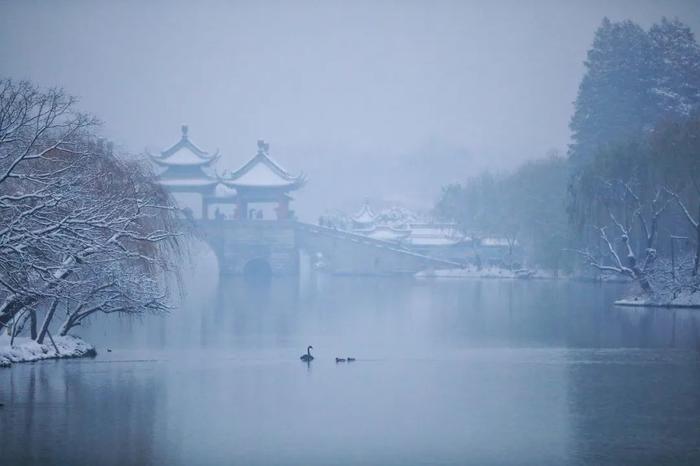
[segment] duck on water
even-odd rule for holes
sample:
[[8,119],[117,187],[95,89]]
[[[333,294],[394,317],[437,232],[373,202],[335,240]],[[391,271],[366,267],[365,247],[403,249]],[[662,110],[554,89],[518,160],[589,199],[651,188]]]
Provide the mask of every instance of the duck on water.
[[307,353],[302,355],[300,358],[301,360],[305,362],[309,362],[313,360],[315,358],[311,355],[310,350],[314,348],[312,346],[308,346],[307,349]]
[[347,362],[352,362],[356,361],[356,359],[352,357],[341,358],[337,357],[336,356],[335,361],[336,363]]
[[[310,350],[314,348],[311,345],[307,347],[307,352],[301,356],[300,355],[300,360],[304,362],[309,362],[313,360],[314,358],[311,354]],[[352,362],[356,360],[356,359],[352,357],[342,358],[336,357],[335,360],[336,363],[347,362]]]

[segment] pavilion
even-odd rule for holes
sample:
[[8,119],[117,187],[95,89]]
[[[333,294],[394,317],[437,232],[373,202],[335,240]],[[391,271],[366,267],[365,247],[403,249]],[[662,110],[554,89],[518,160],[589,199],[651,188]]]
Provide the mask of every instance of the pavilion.
[[260,210],[254,211],[249,208],[250,204],[256,203],[275,204],[276,220],[294,219],[294,213],[289,209],[291,199],[290,193],[302,187],[306,181],[304,174],[293,176],[283,168],[269,156],[269,144],[262,140],[258,140],[258,148],[255,156],[237,170],[220,179],[223,184],[236,192],[235,198],[236,210],[235,219],[262,219]]
[[[173,193],[195,193],[201,197],[201,219],[209,219],[209,206],[221,204],[233,204],[236,208],[233,217],[237,220],[263,220],[263,209],[249,209],[250,204],[259,205],[274,204],[275,218],[279,220],[294,219],[294,212],[290,209],[291,193],[304,185],[306,180],[304,175],[293,176],[269,157],[269,145],[262,140],[257,141],[258,149],[256,155],[234,172],[220,176],[214,170],[213,164],[220,158],[218,151],[212,155],[201,149],[190,140],[187,125],[182,125],[181,130],[181,139],[171,147],[161,152],[159,156],[149,154],[152,161],[161,168],[159,175],[159,183]],[[216,218],[223,218],[217,207]]]
[[159,173],[159,183],[173,193],[199,193],[202,197],[202,211],[206,216],[205,198],[213,194],[217,179],[205,170],[211,169],[212,164],[219,159],[218,151],[211,155],[194,144],[188,137],[188,125],[182,125],[181,130],[181,139],[171,147],[161,152],[159,156],[149,154],[151,160],[163,170]]
[[369,205],[369,200],[365,200],[362,206],[358,212],[351,216],[352,226],[352,230],[371,230],[375,226],[376,220],[376,215]]

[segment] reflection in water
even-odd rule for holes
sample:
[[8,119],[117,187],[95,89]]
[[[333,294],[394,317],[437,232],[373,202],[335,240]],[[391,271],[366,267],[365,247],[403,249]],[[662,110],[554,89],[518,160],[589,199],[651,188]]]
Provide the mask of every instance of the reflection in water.
[[[418,281],[408,278],[368,278],[309,275],[301,279],[277,279],[265,282],[232,279],[193,287],[183,306],[166,319],[100,321],[83,330],[84,337],[114,350],[93,360],[47,362],[0,371],[2,458],[12,464],[376,464],[619,464],[631,458],[635,463],[699,462],[700,427],[699,312],[684,310],[618,308],[610,304],[623,290],[618,286],[544,281]],[[316,358],[308,364],[299,361],[299,354],[313,344]],[[335,356],[357,356],[353,364],[335,364]]]

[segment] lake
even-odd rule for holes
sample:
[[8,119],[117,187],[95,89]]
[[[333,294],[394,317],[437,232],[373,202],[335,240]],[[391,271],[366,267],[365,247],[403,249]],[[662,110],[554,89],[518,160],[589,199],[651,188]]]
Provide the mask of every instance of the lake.
[[[316,275],[258,283],[197,272],[180,308],[167,317],[148,317],[142,320],[102,319],[81,330],[81,335],[98,346],[99,356],[93,359],[18,364],[0,373],[0,463],[10,465],[268,465],[437,465],[700,464],[700,312],[687,310],[617,308],[611,302],[625,293],[622,285],[553,281],[469,280],[417,280],[409,278],[344,277]],[[308,366],[298,358],[312,344],[315,358]],[[335,356],[357,358],[353,363],[335,363]]]

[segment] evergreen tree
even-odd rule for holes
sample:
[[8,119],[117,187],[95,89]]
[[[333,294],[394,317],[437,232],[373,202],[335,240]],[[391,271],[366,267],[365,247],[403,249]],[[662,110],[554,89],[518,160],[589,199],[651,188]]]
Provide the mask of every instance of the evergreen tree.
[[659,65],[657,81],[655,91],[661,100],[660,116],[667,118],[689,115],[699,108],[700,100],[700,49],[690,28],[676,19],[672,20],[662,18],[661,22],[652,26],[649,35],[655,56]]
[[586,72],[580,84],[573,117],[570,123],[573,141],[570,152],[573,161],[577,164],[585,162],[600,148],[607,144],[630,139],[651,128],[657,116],[660,97],[654,90],[658,81],[656,73],[661,68],[648,34],[632,21],[612,22],[606,17],[596,32],[592,48],[588,52],[585,64]]

